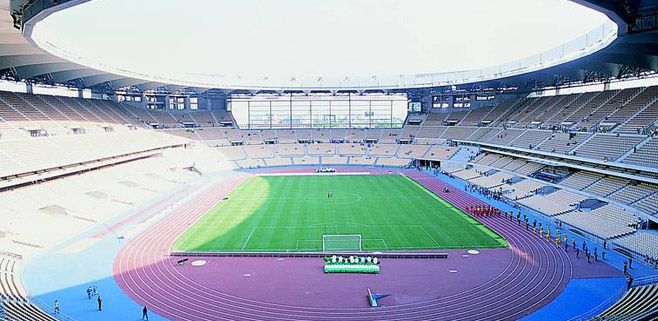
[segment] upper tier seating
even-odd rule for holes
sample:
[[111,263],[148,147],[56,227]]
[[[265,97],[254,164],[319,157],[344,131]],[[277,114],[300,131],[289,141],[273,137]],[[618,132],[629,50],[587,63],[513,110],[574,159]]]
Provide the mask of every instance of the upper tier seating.
[[552,113],[552,116],[546,113],[547,117],[548,117],[544,123],[547,127],[550,126],[558,126],[562,124],[567,123],[567,119],[571,116],[581,112],[584,107],[600,94],[597,92],[590,92],[588,93],[584,93],[579,95],[571,104],[565,105],[563,109]]
[[620,136],[608,134],[595,134],[594,137],[589,140],[584,144],[578,147],[575,151],[575,156],[591,158],[599,160],[615,161],[635,146],[645,138],[641,136]]
[[595,126],[602,121],[603,121],[613,112],[622,107],[641,92],[644,88],[627,88],[618,92],[613,97],[597,107],[581,120],[578,125],[582,128],[590,128]]
[[565,154],[571,151],[575,148],[581,143],[588,139],[592,135],[588,133],[565,133],[557,132],[552,134],[549,138],[542,143],[537,145],[536,149],[541,151],[561,154]]
[[568,124],[578,123],[587,117],[595,111],[599,107],[608,102],[618,94],[619,90],[611,90],[595,93],[594,97],[588,102],[584,104],[581,108],[575,110],[562,121]]
[[154,131],[139,130],[133,131],[110,133],[29,138],[22,140],[0,140],[0,155],[5,162],[9,162],[11,166],[0,166],[0,177],[49,169],[55,169],[67,165],[71,165],[113,157],[165,147],[183,143],[185,140],[169,135],[165,135]]
[[553,133],[550,131],[528,130],[518,137],[512,141],[509,145],[512,146],[522,148],[533,149],[542,142],[549,138]]
[[[658,85],[653,87],[648,87],[644,89],[636,96],[626,104],[622,106],[606,118],[604,122],[622,124],[632,119],[637,114],[655,101],[658,96]],[[636,128],[632,126],[626,128],[626,130]],[[631,133],[638,133],[631,130]]]

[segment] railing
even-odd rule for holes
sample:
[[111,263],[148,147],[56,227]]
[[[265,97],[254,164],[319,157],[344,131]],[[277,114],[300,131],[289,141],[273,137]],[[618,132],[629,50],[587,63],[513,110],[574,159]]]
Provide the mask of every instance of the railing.
[[638,278],[633,280],[633,286],[640,286],[654,284],[658,283],[658,275],[653,275],[651,276],[644,277]]
[[[28,303],[33,305],[41,310],[45,313],[51,315],[53,311],[54,312],[52,307],[40,299],[36,297],[33,297],[28,299]],[[62,321],[79,321],[65,314],[59,313],[58,315],[57,313],[57,318],[52,318],[54,319]]]
[[6,314],[4,310],[4,305],[3,301],[4,301],[0,296],[0,320],[3,320],[7,318]]

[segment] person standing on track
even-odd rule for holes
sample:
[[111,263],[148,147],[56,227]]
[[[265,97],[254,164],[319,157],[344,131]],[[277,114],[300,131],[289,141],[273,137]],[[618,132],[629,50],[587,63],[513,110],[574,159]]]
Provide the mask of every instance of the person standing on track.
[[102,299],[99,293],[97,300],[98,304],[98,311],[102,311]]
[[144,320],[148,321],[149,320],[148,315],[148,310],[146,306],[144,306],[142,310],[142,319],[140,320]]

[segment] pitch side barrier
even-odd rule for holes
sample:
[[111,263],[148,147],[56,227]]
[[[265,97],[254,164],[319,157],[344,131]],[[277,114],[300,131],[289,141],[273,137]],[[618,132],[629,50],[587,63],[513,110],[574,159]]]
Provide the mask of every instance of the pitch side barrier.
[[371,256],[383,259],[387,258],[394,259],[448,259],[448,253],[440,252],[360,252],[334,252],[330,253],[320,252],[170,252],[170,256],[175,257],[179,257],[183,259],[186,257],[286,257],[309,258],[322,258],[335,254],[345,256],[355,255],[362,256]]

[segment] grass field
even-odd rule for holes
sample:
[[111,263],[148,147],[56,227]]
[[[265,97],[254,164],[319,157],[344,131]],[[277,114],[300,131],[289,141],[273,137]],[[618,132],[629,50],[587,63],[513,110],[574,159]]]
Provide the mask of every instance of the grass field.
[[[361,234],[361,246],[364,251],[416,250],[463,248],[490,248],[507,246],[506,241],[461,211],[408,178],[400,175],[355,175],[346,176],[256,176],[247,180],[230,194],[228,199],[220,202],[178,238],[174,245],[175,251],[323,251],[323,235]],[[330,192],[334,195],[330,198],[326,195]]]

